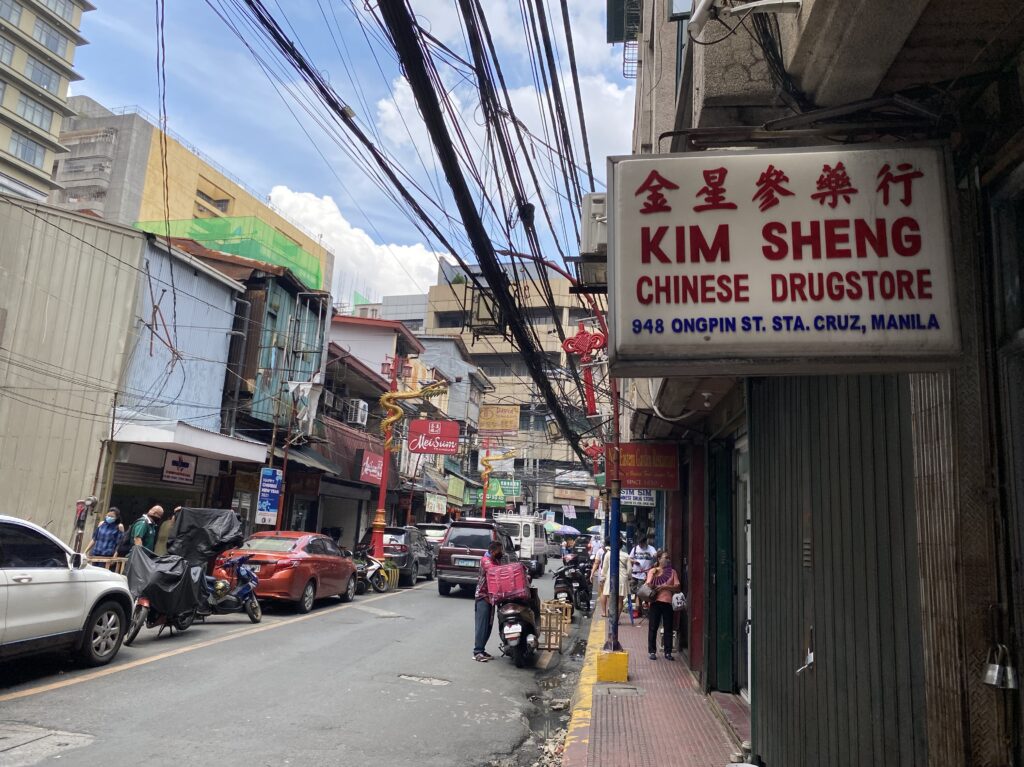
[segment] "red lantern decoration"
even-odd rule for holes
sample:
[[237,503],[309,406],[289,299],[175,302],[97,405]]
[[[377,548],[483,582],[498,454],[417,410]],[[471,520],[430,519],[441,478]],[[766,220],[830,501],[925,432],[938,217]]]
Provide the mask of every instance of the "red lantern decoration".
[[[601,332],[591,333],[585,329],[583,322],[579,322],[577,334],[564,340],[562,347],[567,353],[577,355],[584,364],[591,361],[595,352],[606,347],[608,338]],[[597,413],[592,371],[589,366],[583,368],[584,386],[587,416],[591,416]]]

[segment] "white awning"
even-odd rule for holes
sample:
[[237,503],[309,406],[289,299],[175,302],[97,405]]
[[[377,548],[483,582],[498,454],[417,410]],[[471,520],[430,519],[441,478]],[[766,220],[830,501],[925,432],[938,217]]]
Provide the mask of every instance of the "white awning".
[[160,449],[171,450],[218,460],[262,463],[266,462],[268,446],[262,443],[230,436],[202,429],[180,421],[172,426],[156,426],[138,422],[115,421],[114,442],[138,444]]

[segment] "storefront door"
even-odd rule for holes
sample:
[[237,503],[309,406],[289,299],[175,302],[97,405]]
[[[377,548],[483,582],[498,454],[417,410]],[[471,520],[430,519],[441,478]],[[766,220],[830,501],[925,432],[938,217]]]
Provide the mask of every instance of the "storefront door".
[[747,436],[737,440],[734,450],[734,471],[735,481],[734,508],[736,539],[736,607],[737,645],[736,659],[737,677],[736,682],[742,696],[749,704],[751,692],[750,686],[751,636],[752,624],[751,599],[752,549],[750,530],[751,519],[750,504],[749,450]]

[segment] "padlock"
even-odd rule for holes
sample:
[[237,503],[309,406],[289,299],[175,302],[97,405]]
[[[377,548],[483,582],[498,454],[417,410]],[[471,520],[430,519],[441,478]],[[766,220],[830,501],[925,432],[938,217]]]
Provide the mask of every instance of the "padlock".
[[987,664],[984,671],[983,680],[985,684],[998,687],[1000,684],[1000,680],[1002,673],[1002,668],[998,661],[999,651],[996,647],[992,647],[989,652],[987,658]]
[[1008,649],[1004,646],[1000,644],[1000,649],[1003,662],[1003,675],[1001,687],[1004,689],[1018,689],[1018,680],[1016,670],[1010,663]]
[[1001,644],[995,646],[989,654],[983,681],[987,684],[1002,689],[1017,689],[1019,683],[1015,669],[1009,665],[1009,655],[1006,646]]

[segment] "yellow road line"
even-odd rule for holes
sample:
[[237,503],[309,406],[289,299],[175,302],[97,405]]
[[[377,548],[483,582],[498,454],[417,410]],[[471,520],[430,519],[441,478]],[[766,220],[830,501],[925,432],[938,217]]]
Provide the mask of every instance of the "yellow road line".
[[586,654],[574,696],[574,703],[563,751],[576,741],[585,742],[580,732],[589,726],[592,718],[593,688],[597,681],[597,657],[603,646],[605,637],[606,619],[599,619],[595,617],[591,622]]
[[[19,691],[0,695],[0,703],[7,702],[39,694],[94,680],[189,652],[304,621],[332,614],[337,611],[405,593],[422,587],[422,584],[402,591],[391,592],[343,604],[336,607],[290,618],[228,633],[215,638],[171,650],[149,657],[114,666],[110,666],[72,678]],[[218,624],[206,624],[212,626]]]

